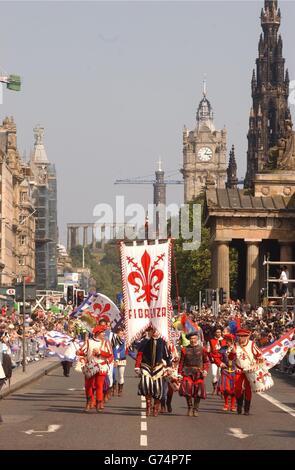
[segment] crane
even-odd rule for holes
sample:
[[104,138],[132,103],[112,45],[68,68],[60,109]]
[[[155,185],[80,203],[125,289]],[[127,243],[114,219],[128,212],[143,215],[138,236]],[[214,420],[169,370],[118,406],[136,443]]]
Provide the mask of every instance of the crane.
[[156,206],[160,204],[166,205],[166,185],[178,185],[183,184],[183,180],[164,180],[164,171],[162,168],[162,163],[159,159],[157,171],[156,169],[155,173],[155,179],[144,179],[139,177],[126,179],[117,179],[114,184],[134,184],[132,185],[141,184],[153,184],[154,190],[154,203]]
[[19,75],[10,74],[12,75],[4,74],[0,73],[0,83],[5,83],[8,89],[15,91],[20,91],[21,87],[21,79]]

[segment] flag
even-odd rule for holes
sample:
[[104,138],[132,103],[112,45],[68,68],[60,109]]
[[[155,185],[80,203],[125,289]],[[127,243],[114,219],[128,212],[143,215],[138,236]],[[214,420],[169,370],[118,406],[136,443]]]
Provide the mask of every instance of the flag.
[[117,324],[121,321],[121,315],[120,311],[113,301],[103,294],[94,292],[91,292],[88,296],[70,315],[71,318],[84,318],[85,320],[85,315],[88,315],[97,323],[102,316],[106,315],[110,320],[112,329],[115,329]]
[[171,241],[164,243],[156,243],[152,245],[140,245],[126,246],[122,241],[120,246],[122,279],[124,303],[124,311],[125,331],[127,346],[137,339],[139,339],[144,331],[150,326],[154,327],[165,340],[169,341],[170,334],[172,306],[170,297],[171,281]]
[[63,333],[53,330],[44,335],[44,337],[47,347],[50,356],[57,356],[60,360],[65,361],[74,361],[76,357],[76,351],[78,348],[78,343],[73,341],[73,338]]
[[261,349],[264,358],[266,362],[266,367],[269,369],[273,367],[279,363],[284,357],[288,351],[293,345],[292,339],[295,332],[295,329],[292,329],[276,341],[270,345],[266,347]]

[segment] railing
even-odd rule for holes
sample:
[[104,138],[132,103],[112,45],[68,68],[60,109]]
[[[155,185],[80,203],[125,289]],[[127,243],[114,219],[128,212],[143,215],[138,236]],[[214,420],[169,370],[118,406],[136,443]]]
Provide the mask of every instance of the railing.
[[[42,347],[42,343],[35,338],[26,338],[25,342],[26,360],[26,364],[33,362],[38,361],[46,357],[47,357],[46,348]],[[23,356],[23,348],[22,339],[18,339],[13,342],[10,345],[12,363],[14,368],[19,366],[22,364]]]

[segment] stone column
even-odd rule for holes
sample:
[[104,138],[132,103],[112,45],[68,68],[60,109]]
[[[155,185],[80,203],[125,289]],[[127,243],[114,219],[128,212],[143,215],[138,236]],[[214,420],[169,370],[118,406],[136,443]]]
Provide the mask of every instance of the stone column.
[[216,270],[216,288],[223,288],[226,293],[226,296],[229,297],[230,296],[229,273],[229,241],[216,241],[216,255],[215,260],[216,266],[212,268]]
[[70,229],[71,228],[67,227],[67,250],[69,254],[71,244]]
[[106,229],[105,225],[102,225],[101,228],[101,249],[104,250],[105,246],[105,227]]
[[87,247],[88,243],[88,227],[83,227],[83,246],[84,248]]
[[70,240],[71,238],[71,243],[70,245],[71,249],[75,247],[76,245],[77,247],[77,228],[75,227],[71,227],[71,233]]
[[246,274],[246,300],[252,305],[258,304],[259,300],[259,245],[260,241],[251,240],[245,240],[247,248]]
[[214,242],[210,244],[211,260],[211,282],[210,286],[212,289],[216,289],[217,285],[217,278],[216,274],[217,270],[216,267],[217,263],[216,258],[217,260],[216,253],[216,243]]
[[92,227],[92,249],[95,250],[96,246],[96,227],[94,224]]

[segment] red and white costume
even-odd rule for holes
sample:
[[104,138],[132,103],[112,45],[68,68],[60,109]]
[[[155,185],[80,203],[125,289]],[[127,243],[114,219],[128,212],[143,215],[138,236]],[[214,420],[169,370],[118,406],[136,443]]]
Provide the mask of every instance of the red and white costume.
[[93,401],[94,397],[93,389],[96,388],[96,400],[101,402],[103,399],[103,386],[105,377],[108,373],[110,365],[113,363],[113,355],[111,343],[106,339],[91,338],[87,340],[80,350],[79,355],[84,363],[82,370],[85,376],[85,389],[87,400]]
[[261,350],[259,349],[253,341],[248,339],[247,343],[242,346],[238,343],[235,348],[235,352],[232,353],[230,357],[231,359],[235,359],[237,369],[236,371],[235,394],[237,399],[241,397],[245,390],[245,399],[250,402],[252,397],[252,393],[251,389],[250,384],[244,371],[252,368],[256,365],[259,360],[263,358]]

